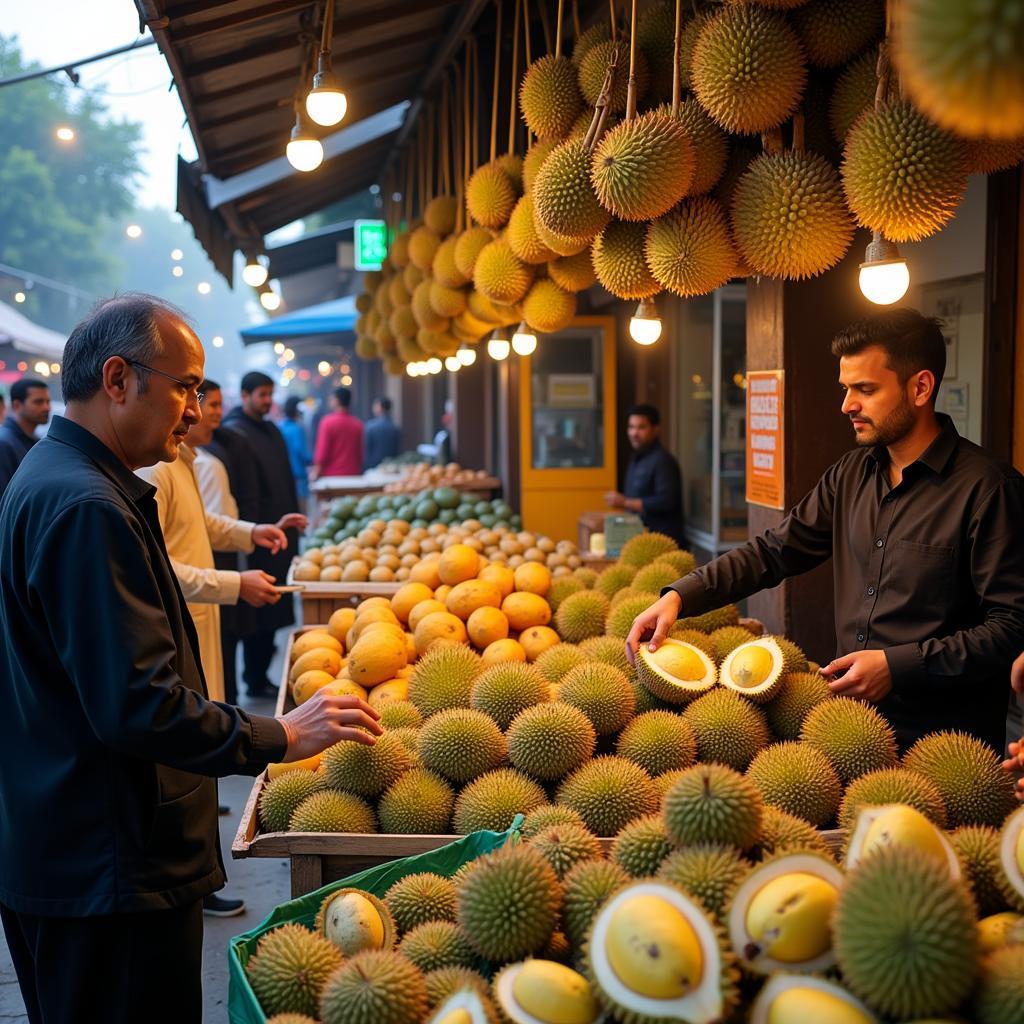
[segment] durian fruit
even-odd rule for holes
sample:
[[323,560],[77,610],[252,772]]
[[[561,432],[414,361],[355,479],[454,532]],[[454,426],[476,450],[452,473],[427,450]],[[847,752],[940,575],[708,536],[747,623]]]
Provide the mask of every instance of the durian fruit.
[[377,897],[371,893],[354,888],[342,888],[330,892],[322,901],[314,923],[315,932],[323,936],[340,950],[346,958],[368,949],[390,949],[395,945],[397,928],[386,905]]
[[817,854],[800,851],[782,855],[754,867],[733,893],[726,919],[726,926],[732,948],[738,952],[742,966],[748,971],[763,975],[786,970],[825,972],[835,963],[830,931],[830,919],[844,881],[843,874],[833,861]]
[[692,57],[691,76],[694,91],[701,104],[716,121],[730,132],[754,134],[772,129],[788,119],[797,106],[804,91],[807,73],[799,41],[789,24],[780,16],[750,4],[726,4],[718,13],[709,19],[700,32]]
[[591,156],[581,140],[570,139],[551,152],[538,171],[532,187],[537,218],[549,231],[573,238],[592,238],[610,221],[610,215],[599,203],[590,179]]
[[[388,253],[388,258],[391,265],[397,269],[402,269],[409,265],[408,247],[409,243],[410,230],[406,229],[396,233]],[[370,291],[368,285],[366,290]]]
[[[763,707],[772,732],[780,738],[794,740],[798,738],[805,719],[810,710],[833,697],[827,682],[818,672],[796,672],[783,675],[776,696]],[[731,630],[736,627],[725,627]]]
[[688,768],[693,764],[696,758],[696,739],[690,726],[680,715],[672,711],[654,710],[634,718],[621,732],[616,743],[616,754],[642,766],[653,778],[667,771]]
[[[381,796],[377,810],[381,832],[396,834],[447,834],[455,799],[454,792],[443,779],[433,772],[418,768],[413,768],[404,774]],[[460,712],[445,712],[451,714]]]
[[[681,102],[676,117],[689,139],[696,156],[692,179],[685,194],[695,196],[709,192],[718,182],[724,173],[728,162],[728,136],[714,121],[694,96],[689,96]],[[665,104],[658,108],[658,112],[667,117],[671,117],[671,105]]]
[[378,797],[412,766],[410,755],[401,740],[386,732],[372,746],[354,741],[340,741],[323,752],[320,768],[329,784],[333,788],[365,797]]
[[535,204],[535,227],[540,238],[545,244],[561,257],[576,255],[585,251],[589,251],[592,241],[592,236],[575,237],[561,234],[550,230],[541,220],[537,214]]
[[607,18],[601,18],[593,25],[581,33],[575,41],[572,52],[571,59],[574,64],[578,66],[587,52],[596,45],[609,39],[610,33]]
[[579,650],[588,660],[599,661],[617,668],[629,677],[632,673],[632,668],[627,660],[623,643],[618,637],[600,636],[584,640],[579,646]]
[[578,812],[591,832],[598,836],[614,836],[633,819],[657,811],[657,797],[649,775],[638,766],[622,758],[605,755],[586,763],[565,779],[557,791],[556,802],[570,807]]
[[1011,908],[1024,912],[1024,897],[1018,897],[1008,890],[1001,863],[999,833],[989,826],[965,826],[956,830],[948,837],[972,892],[980,917],[986,917]]
[[727,655],[736,648],[750,640],[752,636],[750,631],[741,626],[726,626],[714,631],[709,638],[711,642],[713,656],[716,664],[720,665]]
[[[561,642],[544,651],[534,662],[535,666],[545,677],[549,682],[555,684],[560,683],[562,677],[572,668],[588,658],[576,644]],[[553,581],[552,587],[553,591],[557,583],[574,579],[569,575]],[[555,604],[549,591],[548,599],[550,603]]]
[[517,194],[521,194],[523,186],[522,181],[522,157],[518,154],[510,152],[498,157],[496,162],[498,167],[503,170],[512,182]]
[[619,591],[629,586],[638,571],[638,566],[619,561],[607,567],[600,572],[594,584],[594,589],[603,593],[610,599]]
[[550,827],[556,825],[575,825],[585,829],[586,825],[580,815],[569,807],[553,804],[545,804],[535,809],[526,815],[520,830],[521,836],[525,839],[529,839]]
[[469,706],[472,684],[483,669],[483,664],[479,656],[467,646],[460,644],[435,644],[416,664],[409,680],[409,700],[426,720],[441,710]]
[[532,269],[514,254],[505,238],[499,238],[487,244],[478,255],[474,271],[474,285],[478,291],[493,302],[507,304],[519,302],[527,293],[534,276]]
[[563,678],[559,687],[559,700],[579,709],[590,721],[599,737],[613,734],[621,731],[633,716],[635,708],[635,697],[627,676],[612,666],[599,662],[586,661],[570,670]]
[[685,772],[665,795],[661,806],[668,837],[678,848],[701,843],[724,843],[744,850],[754,845],[760,836],[764,804],[761,794],[749,780],[723,764],[697,764]]
[[398,952],[407,958],[424,973],[445,968],[459,967],[468,968],[475,964],[475,952],[462,935],[457,924],[448,920],[432,920],[419,925],[407,932],[398,947]]
[[903,757],[903,766],[922,775],[934,784],[942,796],[947,812],[947,827],[952,828],[973,824],[1000,827],[1006,817],[1016,806],[1012,778],[1000,768],[999,758],[988,745],[968,734],[947,731],[929,734],[917,741]]
[[631,677],[630,682],[633,689],[636,702],[636,715],[640,716],[653,711],[677,711],[678,707],[653,695],[637,678]]
[[453,289],[461,288],[469,281],[469,277],[461,273],[455,263],[455,249],[459,239],[459,235],[449,234],[441,243],[435,256],[432,266],[432,275],[435,281],[445,287]]
[[776,807],[766,806],[764,810],[761,836],[757,845],[757,850],[762,860],[784,851],[801,850],[818,853],[832,858],[832,850],[819,831],[803,819],[790,814]]
[[549,1021],[569,1021],[580,1024],[595,1024],[601,1017],[600,1010],[586,978],[568,966],[550,959],[530,958],[525,961],[508,965],[494,978],[493,995],[504,1019],[515,1024],[538,1024]]
[[869,772],[894,767],[898,760],[895,735],[888,723],[872,706],[846,697],[841,697],[821,702],[805,716],[799,739],[816,748],[828,757],[844,785]]
[[538,780],[552,782],[562,778],[590,759],[596,747],[596,734],[590,720],[581,710],[568,704],[556,701],[537,705],[524,710],[515,717],[509,727],[507,734],[509,760],[515,768]]
[[608,599],[599,589],[582,591],[567,598],[559,605],[555,615],[555,626],[560,637],[566,642],[577,644],[585,640],[602,634],[609,607]]
[[838,823],[840,828],[849,830],[861,808],[868,805],[901,804],[910,806],[921,812],[939,828],[945,828],[947,820],[945,805],[941,793],[935,785],[917,772],[897,767],[870,772],[861,776],[849,785],[845,792],[840,809]]
[[1000,859],[1003,871],[1004,892],[1012,908],[1024,911],[1024,808],[1007,817],[1002,829],[1000,839]]
[[434,920],[455,921],[455,888],[450,879],[435,873],[422,872],[408,875],[394,883],[384,895],[384,902],[402,935],[421,924]]
[[562,914],[565,931],[573,948],[582,946],[595,914],[613,893],[629,882],[629,876],[619,864],[605,860],[592,860],[579,863],[570,870],[563,880],[564,902]]
[[678,581],[680,576],[674,564],[668,561],[659,559],[639,570],[632,582],[632,586],[644,591],[648,591],[658,594],[665,588]]
[[677,295],[688,297],[706,294],[725,284],[733,276],[738,264],[738,256],[732,240],[725,212],[718,201],[707,195],[681,201],[678,206],[649,225],[645,245],[645,257],[651,273],[660,286]]
[[318,1011],[320,995],[328,976],[342,963],[342,952],[322,937],[297,924],[284,924],[266,933],[259,939],[256,951],[245,965],[247,979],[265,1014],[296,1013],[315,1016]]
[[404,376],[406,372],[405,367],[405,362],[396,356],[386,356],[383,361],[384,369],[387,374],[391,376],[398,377]]
[[780,644],[775,637],[752,638],[732,650],[723,661],[719,671],[719,680],[722,685],[758,704],[768,703],[780,689],[782,676],[791,669],[786,663],[786,657]]
[[[982,917],[978,920],[979,943],[980,951],[984,955],[1004,946],[1018,942],[1021,928],[1024,927],[1024,915],[1012,912],[1001,912]],[[977,904],[977,894],[972,884],[972,893]],[[979,914],[983,913],[979,908]]]
[[918,241],[936,232],[952,218],[966,191],[967,177],[966,150],[960,140],[930,122],[908,102],[900,101],[890,106],[866,111],[851,128],[847,136],[841,171],[843,187],[850,209],[859,224],[896,242]]
[[755,757],[747,771],[747,776],[759,789],[766,804],[776,807],[802,818],[815,826],[823,827],[833,820],[838,810],[842,794],[840,779],[826,756],[807,744],[789,741],[768,746]]
[[320,1002],[319,1017],[323,1024],[406,1024],[424,1019],[427,1012],[427,995],[423,974],[405,957],[395,951],[367,951],[347,960],[331,976],[324,988]]
[[[483,989],[479,988],[474,984],[470,987],[458,988],[442,1000],[434,1004],[434,1010],[427,1019],[426,1024],[498,1024],[499,1019],[498,1014],[489,996],[489,988],[484,981]],[[431,975],[427,975],[428,995]],[[443,972],[432,972],[432,974],[440,976]],[[466,971],[471,976],[476,972]]]
[[523,262],[532,265],[541,264],[555,258],[556,254],[541,239],[536,229],[534,204],[532,194],[526,193],[518,200],[510,218],[505,238],[513,254]]
[[838,173],[825,158],[813,152],[789,150],[781,153],[763,155],[754,160],[736,185],[732,207],[733,236],[739,253],[750,268],[763,275],[786,280],[797,280],[816,276],[836,265],[846,253],[853,239],[854,227],[845,203]]
[[507,730],[515,717],[524,709],[549,701],[550,693],[548,682],[534,666],[518,662],[504,662],[493,665],[485,670],[474,683],[471,695],[471,704],[473,708],[491,717],[501,730]]
[[665,858],[657,872],[657,876],[665,879],[697,899],[711,914],[720,919],[735,890],[751,869],[751,865],[734,846],[715,843],[697,843],[674,851]]
[[980,976],[973,1000],[973,1019],[979,1024],[1020,1024],[1024,1019],[1024,944],[1018,943],[1005,946],[990,953],[981,960]]
[[611,221],[594,241],[591,252],[593,267],[597,279],[603,287],[613,295],[624,300],[637,300],[654,296],[661,288],[651,273],[645,260],[644,249],[647,232],[647,224],[622,221]]
[[459,272],[470,281],[473,276],[476,260],[483,248],[493,240],[493,235],[490,230],[479,226],[471,226],[461,233],[455,247],[454,257],[455,265]]
[[978,3],[973,0],[953,0],[938,7],[923,0],[908,0],[896,9],[893,58],[901,83],[918,109],[934,123],[965,136],[1005,139],[1024,135],[1024,67],[1020,58],[1024,48],[1024,26],[1015,3]]
[[304,1014],[290,1013],[276,1014],[271,1017],[267,1018],[267,1024],[318,1024],[313,1018]]
[[410,295],[414,292],[416,287],[425,279],[426,275],[417,267],[410,263],[402,270],[402,278],[406,288]]
[[[740,618],[738,609],[735,605],[729,604],[697,616],[685,617],[677,620],[676,626],[680,629],[695,630],[700,632],[709,633],[728,625],[738,625]],[[780,637],[775,637],[785,655],[787,650]]]
[[969,174],[991,174],[1014,167],[1024,160],[1024,138],[997,141],[984,139],[967,141],[966,148]]
[[528,67],[520,85],[519,102],[523,119],[530,131],[541,140],[560,142],[568,133],[584,104],[578,88],[576,68],[568,57],[549,54],[535,61]]
[[429,288],[429,300],[432,307],[439,316],[450,319],[458,316],[464,312],[466,304],[466,294],[464,289],[447,287],[437,280],[431,280]]
[[837,983],[812,975],[779,972],[769,979],[760,991],[751,1009],[750,1024],[794,1024],[813,1021],[826,1024],[879,1024],[878,1020],[866,1005]]
[[833,917],[833,944],[845,984],[882,1016],[903,1020],[953,1013],[971,992],[977,970],[978,938],[973,901],[964,884],[951,878],[945,865],[935,858],[920,856],[916,850],[896,846],[879,850],[848,874]]
[[393,312],[397,307],[408,304],[410,300],[411,296],[404,284],[403,276],[399,275],[395,275],[388,280],[387,285],[390,302]]
[[577,302],[575,294],[562,289],[553,281],[547,278],[540,278],[533,283],[523,300],[522,305],[523,318],[533,330],[543,333],[556,333],[570,326],[576,314]]
[[436,253],[441,243],[440,235],[424,224],[418,227],[411,233],[409,243],[409,257],[411,262],[425,274],[429,273]]
[[816,67],[831,68],[843,65],[880,37],[884,29],[885,8],[884,0],[811,0],[793,13],[792,20],[808,62]]
[[557,257],[548,263],[548,272],[551,280],[567,291],[576,293],[585,290],[593,285],[597,280],[592,261],[591,248],[586,248],[581,252],[574,255]]
[[522,175],[524,192],[531,193],[536,174],[545,159],[562,140],[562,138],[544,140],[538,139],[531,145],[523,159]]
[[[513,182],[505,172],[494,163],[481,166],[471,176],[466,187],[466,203],[471,217],[484,228],[498,230],[506,225],[517,200],[517,191]],[[457,266],[465,273],[462,259],[457,254]]]
[[395,308],[389,319],[389,326],[392,334],[396,337],[415,337],[419,327],[410,305],[407,303]]
[[556,928],[562,897],[560,884],[553,870],[540,852],[529,845],[507,845],[472,862],[460,882],[457,891],[457,920],[467,939],[480,955],[496,965],[539,952],[550,939]]
[[442,237],[449,235],[454,231],[458,206],[458,200],[453,196],[445,195],[435,197],[428,201],[423,212],[424,223],[432,230]]
[[547,803],[546,793],[535,781],[516,771],[509,769],[497,769],[480,777],[467,785],[457,798],[453,816],[454,831],[459,834],[468,834],[480,830],[503,831],[510,827],[515,815],[521,813],[525,814]]
[[392,701],[387,703],[380,708],[380,725],[385,729],[396,729],[411,728],[418,729],[422,724],[422,716],[415,706],[410,701]]
[[850,834],[844,857],[844,863],[848,871],[881,849],[897,846],[908,848],[923,856],[932,857],[942,864],[953,879],[961,879],[962,872],[955,850],[946,835],[918,810],[905,805],[864,806],[858,814]]
[[667,97],[671,95],[673,84],[675,17],[674,4],[668,0],[660,0],[641,14],[637,26],[637,46],[644,55],[650,71],[651,81],[649,92],[654,96]]
[[661,814],[651,814],[634,820],[625,826],[617,835],[610,851],[611,859],[620,865],[627,874],[634,878],[651,876],[656,873],[664,860],[674,850],[666,834]]
[[288,829],[290,819],[296,808],[309,796],[325,788],[326,781],[323,775],[306,769],[296,769],[268,781],[260,796],[258,806],[260,824],[265,831],[270,832],[284,831]]
[[[443,968],[429,972],[425,976],[429,1004],[434,1014],[429,1018],[430,1024],[443,1024],[447,1019],[445,1010],[465,1009],[472,1012],[473,1006],[464,998],[474,994],[481,997],[487,997],[491,989],[486,979],[474,969],[457,968]],[[471,1024],[496,1024],[497,1019],[484,1017],[480,1022],[470,1015]],[[457,1002],[461,996],[464,1002]]]
[[684,641],[667,639],[652,653],[647,645],[641,645],[636,656],[637,680],[657,697],[673,704],[685,704],[706,693],[715,686],[718,676],[714,663],[704,650]]
[[692,572],[696,566],[696,560],[693,554],[687,550],[676,549],[664,553],[658,556],[657,560],[658,564],[668,564],[673,566],[679,579]]
[[581,862],[598,858],[602,855],[601,845],[593,834],[586,829],[574,824],[549,826],[527,842],[542,854],[561,881],[571,868]]
[[717,687],[692,702],[683,713],[697,739],[699,760],[727,765],[739,771],[745,771],[757,753],[769,744],[770,735],[763,712],[739,695],[723,687]]
[[373,833],[377,831],[377,822],[372,808],[360,798],[350,793],[333,790],[322,790],[306,798],[294,811],[289,821],[288,832]]
[[[591,47],[578,63],[578,81],[580,92],[587,108],[593,109],[602,90],[608,68],[614,48],[619,52],[608,103],[608,112],[620,114],[626,110],[629,70],[629,48],[627,42],[621,39],[617,42],[603,41]],[[641,101],[648,91],[650,78],[646,60],[641,50],[637,51],[635,71],[637,100]]]
[[623,640],[627,637],[637,616],[648,609],[653,602],[657,599],[655,595],[648,595],[639,594],[621,600],[611,607],[605,623],[605,634]]
[[652,111],[621,123],[605,134],[594,148],[591,167],[591,179],[599,202],[618,219],[626,221],[647,221],[668,211],[689,191],[692,184],[697,158],[692,141],[680,122],[657,111]]
[[505,320],[504,313],[500,310],[498,305],[494,303],[475,289],[470,289],[467,298],[467,311],[473,315],[477,320],[494,325],[503,324]]
[[427,721],[420,731],[419,752],[424,767],[457,784],[463,784],[497,767],[504,761],[508,751],[504,735],[492,719],[482,712],[464,708],[454,708],[437,713]]
[[705,1024],[726,1019],[738,1000],[732,956],[717,926],[698,903],[671,884],[658,878],[634,882],[613,895],[596,914],[586,946],[586,971],[604,1008],[616,1019],[631,1021],[675,1020]]
[[419,767],[421,763],[418,754],[419,729],[412,727],[407,727],[389,730],[395,735],[399,737],[409,752],[413,755],[413,763],[415,767]]

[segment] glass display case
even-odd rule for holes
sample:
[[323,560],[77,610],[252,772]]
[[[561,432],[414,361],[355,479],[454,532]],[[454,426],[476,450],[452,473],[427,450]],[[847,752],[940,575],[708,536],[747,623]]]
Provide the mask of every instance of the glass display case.
[[747,508],[745,498],[745,425],[746,347],[745,286],[731,284],[709,295],[679,303],[677,334],[679,338],[673,387],[675,416],[673,446],[683,473],[684,507],[688,544],[704,561],[747,540]]

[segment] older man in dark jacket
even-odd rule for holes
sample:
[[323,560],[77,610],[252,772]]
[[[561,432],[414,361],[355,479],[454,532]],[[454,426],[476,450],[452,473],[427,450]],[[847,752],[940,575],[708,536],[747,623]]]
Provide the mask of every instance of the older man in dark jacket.
[[279,720],[208,701],[196,634],[164,547],[153,489],[132,471],[158,461],[174,461],[191,424],[200,419],[198,386],[203,377],[203,348],[179,312],[150,297],[128,295],[104,303],[71,333],[65,352],[62,383],[68,411],[24,460],[0,503],[0,719],[0,915],[31,1024],[86,1021],[197,1024],[201,1018],[202,898],[222,886],[225,873],[217,841],[216,776],[259,773],[269,762],[302,758],[343,737],[374,743],[351,724],[379,732],[375,711],[350,698],[316,698]]

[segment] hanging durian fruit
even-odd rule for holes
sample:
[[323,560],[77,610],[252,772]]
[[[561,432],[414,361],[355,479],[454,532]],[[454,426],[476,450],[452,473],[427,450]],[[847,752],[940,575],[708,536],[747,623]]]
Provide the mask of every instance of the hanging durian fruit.
[[468,282],[469,277],[461,272],[455,264],[455,249],[460,236],[451,232],[441,243],[435,255],[432,267],[432,276],[440,284],[450,288],[460,288]]
[[441,239],[437,232],[423,224],[415,229],[410,236],[409,247],[409,257],[412,263],[425,273],[430,273],[434,257],[440,244]]
[[894,242],[917,241],[935,233],[952,218],[967,188],[967,165],[963,142],[932,123],[908,102],[900,101],[863,114],[848,133],[841,171],[847,202],[858,223]]
[[540,277],[531,287],[523,300],[522,306],[523,318],[532,329],[544,333],[554,333],[567,327],[571,324],[576,312],[576,295],[561,288],[552,280]]
[[[692,180],[687,191],[687,195],[699,195],[708,192],[718,183],[725,171],[728,159],[728,136],[712,119],[695,98],[691,96],[681,102],[676,116],[690,140],[696,158]],[[658,112],[671,117],[672,108],[669,103],[658,108]]]
[[388,256],[390,264],[397,269],[401,269],[407,266],[409,262],[408,248],[410,231],[403,230],[395,234]]
[[636,33],[637,44],[647,63],[650,74],[650,92],[654,97],[670,98],[673,82],[674,35],[675,25],[675,5],[673,0],[659,0],[643,13],[639,20]]
[[497,230],[506,224],[514,208],[517,198],[517,193],[512,180],[496,163],[489,163],[482,166],[475,171],[467,183],[466,198],[470,214],[482,227]]
[[[540,167],[549,154],[554,150],[558,142],[550,140],[538,140],[531,145],[523,160],[523,166],[522,175],[524,192],[528,193],[532,190],[533,182]],[[570,133],[566,132],[566,136]]]
[[574,236],[564,235],[549,230],[538,217],[535,203],[534,210],[534,224],[540,239],[560,257],[576,255],[590,248],[592,237],[578,238]]
[[885,15],[885,0],[812,0],[793,14],[792,19],[809,64],[819,67],[829,68],[841,66],[881,37],[884,29]]
[[990,174],[1011,168],[1024,161],[1024,138],[1003,140],[975,139],[966,141],[966,152],[969,174]]
[[877,52],[872,49],[859,56],[844,69],[835,84],[829,106],[829,121],[834,138],[842,144],[856,119],[866,111],[873,108],[877,84]]
[[[600,96],[613,54],[618,54],[608,104],[609,112],[622,113],[626,108],[628,85],[627,47],[623,39],[614,42],[610,40],[596,45],[589,50],[579,63],[578,74],[579,88],[588,107],[595,107]],[[637,100],[642,100],[649,90],[650,76],[646,60],[642,53],[637,53],[635,69]]]
[[533,190],[537,216],[541,223],[551,231],[570,238],[591,239],[609,222],[611,216],[599,203],[590,178],[591,154],[584,141],[573,139],[558,146],[543,163],[535,178]]
[[490,230],[479,226],[471,226],[461,233],[455,247],[454,256],[455,265],[461,275],[465,275],[468,281],[472,279],[477,258],[481,250],[493,240],[494,236]]
[[1009,139],[1024,136],[1024,16],[1018,0],[903,0],[895,6],[894,62],[911,100],[927,117],[945,129],[973,138]]
[[621,221],[612,221],[594,240],[592,251],[593,266],[598,281],[611,294],[623,300],[638,300],[655,296],[661,289],[647,265],[644,254],[644,246],[647,234],[647,224]]
[[525,295],[533,279],[533,270],[513,253],[506,240],[500,237],[488,244],[479,254],[474,271],[474,284],[477,290],[494,302],[509,304],[520,301]]
[[532,63],[523,78],[519,93],[520,108],[526,125],[540,140],[559,141],[567,136],[584,105],[578,88],[576,68],[568,58],[557,54],[549,54]]
[[571,58],[573,63],[578,66],[587,52],[596,45],[610,39],[610,30],[607,20],[602,19],[579,35],[574,44]]
[[548,263],[548,273],[552,280],[562,288],[568,291],[575,292],[583,291],[593,285],[596,280],[596,274],[593,266],[590,247],[577,254],[555,258]]
[[732,240],[724,210],[717,200],[704,196],[684,200],[674,209],[651,223],[648,228],[645,249],[646,262],[658,284],[675,294],[685,297],[706,294],[725,284],[733,275],[738,264],[738,256]]
[[544,243],[539,236],[535,227],[534,204],[532,196],[526,193],[518,201],[510,219],[505,237],[513,253],[526,264],[541,264],[555,258],[557,254]]
[[758,133],[776,127],[790,117],[803,94],[807,73],[801,48],[795,34],[783,17],[758,7],[743,4],[726,6],[707,22],[697,40],[692,63],[693,88],[700,102],[716,121],[731,132]]
[[424,223],[432,230],[442,237],[449,235],[454,229],[458,204],[456,198],[447,194],[433,197],[426,205],[423,215]]

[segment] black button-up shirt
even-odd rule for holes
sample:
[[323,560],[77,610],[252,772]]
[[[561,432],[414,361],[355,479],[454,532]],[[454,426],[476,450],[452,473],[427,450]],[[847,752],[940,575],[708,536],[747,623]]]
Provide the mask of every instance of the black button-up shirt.
[[651,446],[633,454],[627,468],[624,485],[625,497],[642,499],[641,519],[646,529],[663,533],[673,538],[680,544],[684,544],[684,529],[681,473],[677,460],[656,440]]
[[0,902],[19,912],[58,916],[84,916],[182,906],[196,900],[224,884],[218,837],[216,775],[256,774],[285,753],[286,741],[280,722],[207,700],[196,633],[165,551],[152,487],[128,470],[94,435],[67,419],[56,417],[47,436],[29,453],[0,503],[0,746]]
[[1002,751],[1009,691],[1009,664],[1024,648],[1024,477],[958,434],[949,417],[940,414],[941,433],[916,461],[904,469],[900,484],[892,488],[886,448],[855,449],[830,468],[813,489],[777,527],[704,566],[673,585],[683,600],[683,615],[692,615],[771,587],[832,557],[834,562],[835,613],[838,656],[862,649],[884,649],[894,688],[878,707],[892,722],[902,746],[933,730],[958,729],[972,733]]
[[0,427],[0,494],[1,496],[24,458],[38,440],[34,435],[27,434],[17,422],[14,416],[10,414]]

